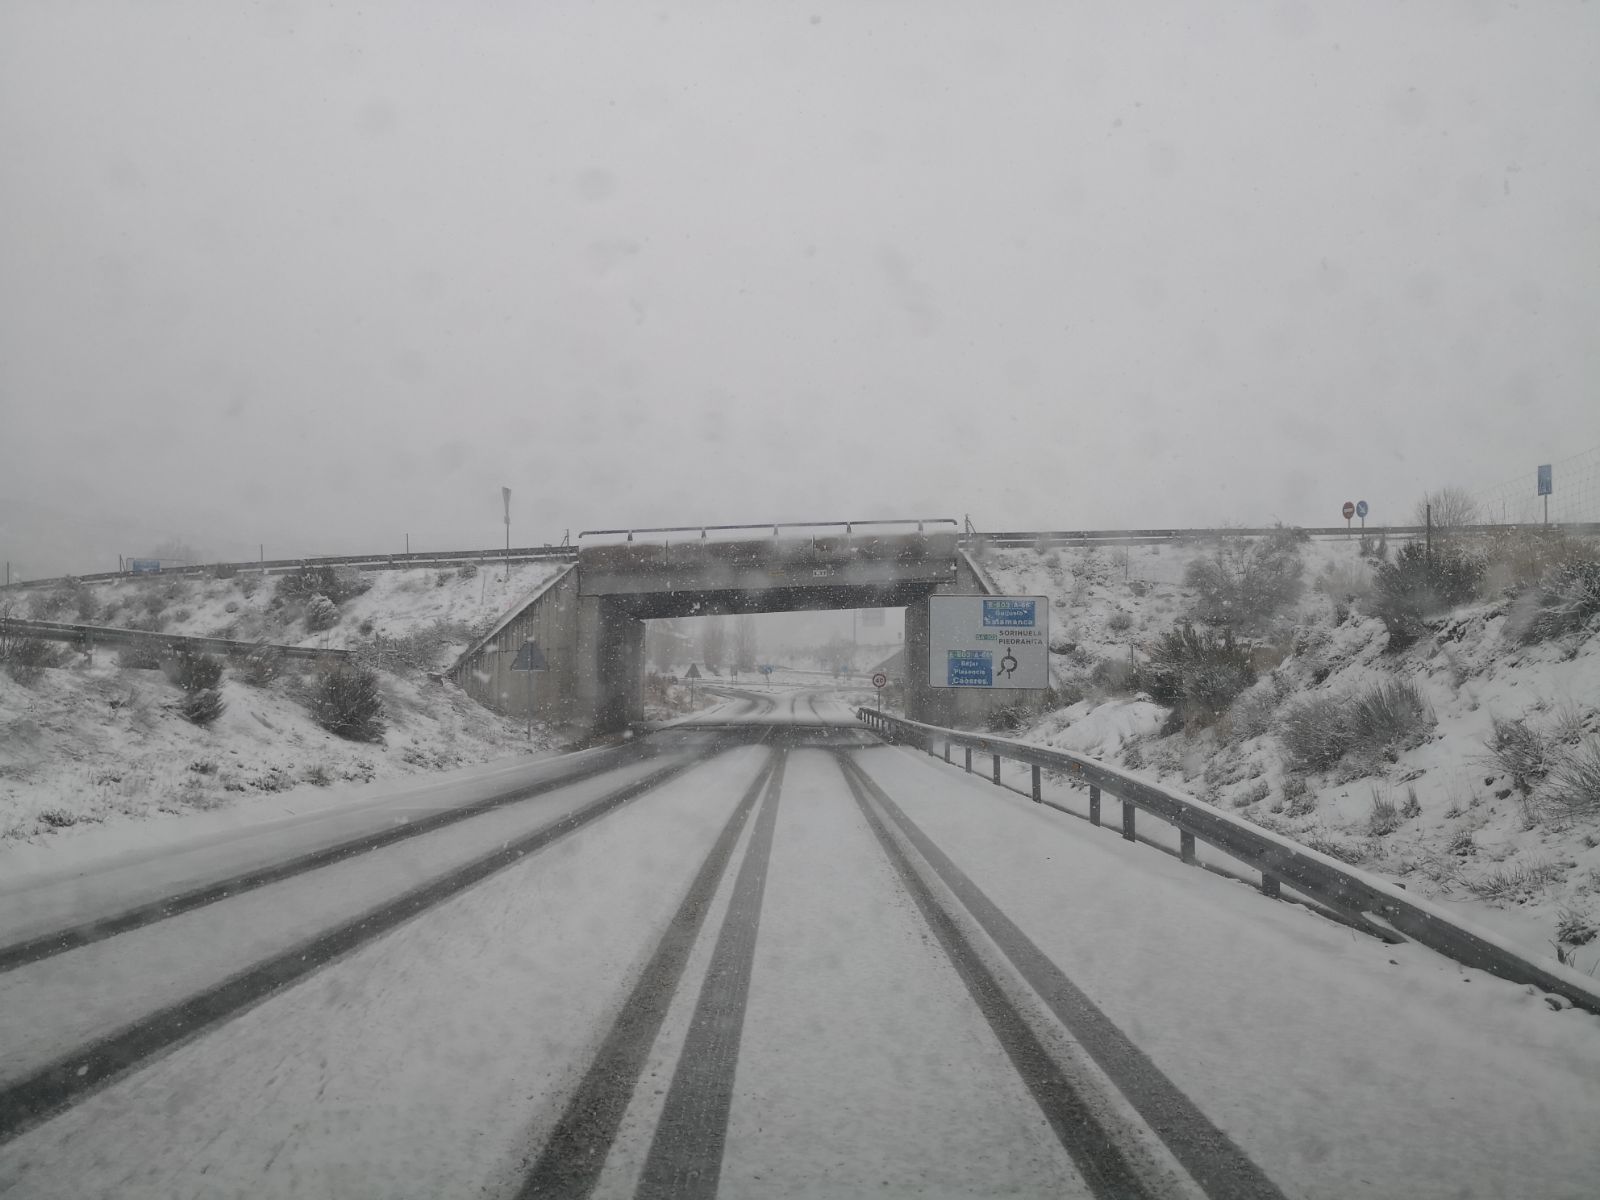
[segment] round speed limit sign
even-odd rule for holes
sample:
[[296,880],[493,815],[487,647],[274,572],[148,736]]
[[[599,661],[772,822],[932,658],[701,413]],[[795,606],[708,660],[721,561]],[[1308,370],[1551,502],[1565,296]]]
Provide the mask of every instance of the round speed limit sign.
[[872,683],[875,688],[881,689],[885,687],[888,681],[886,675],[880,672],[875,674],[872,678]]

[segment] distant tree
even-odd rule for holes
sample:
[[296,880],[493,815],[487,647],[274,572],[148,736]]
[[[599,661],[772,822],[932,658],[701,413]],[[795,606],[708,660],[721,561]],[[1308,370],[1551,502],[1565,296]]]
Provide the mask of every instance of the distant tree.
[[748,615],[740,615],[735,622],[733,656],[734,667],[739,671],[753,671],[757,665],[758,647],[754,618]]
[[1479,504],[1464,488],[1446,487],[1426,494],[1417,503],[1414,514],[1414,525],[1426,525],[1431,505],[1431,519],[1434,529],[1448,531],[1479,523],[1481,513]]
[[706,666],[719,670],[725,665],[727,658],[727,645],[728,641],[726,623],[722,617],[707,618],[701,633],[701,655]]

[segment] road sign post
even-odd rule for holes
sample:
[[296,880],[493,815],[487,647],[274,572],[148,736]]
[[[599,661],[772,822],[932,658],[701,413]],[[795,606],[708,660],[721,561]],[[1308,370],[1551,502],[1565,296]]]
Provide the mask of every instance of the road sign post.
[[1347,538],[1350,538],[1350,523],[1356,511],[1356,507],[1354,502],[1346,501],[1342,507],[1342,514],[1347,523]]
[[1548,509],[1549,497],[1553,490],[1552,464],[1538,465],[1537,472],[1537,494],[1543,498],[1544,513],[1543,520],[1544,525],[1548,527]]
[[888,680],[886,674],[881,672],[873,674],[872,683],[876,690],[877,708],[881,713],[882,705],[882,690],[887,684]]
[[527,738],[531,742],[535,695],[534,690],[534,674],[548,670],[548,664],[546,658],[534,639],[526,639],[512,665],[511,670],[527,673]]
[[1049,599],[1043,596],[937,595],[929,598],[929,685],[938,688],[1013,689],[1044,689],[1049,687],[1048,646]]
[[1361,522],[1361,527],[1364,533],[1365,522],[1365,518],[1369,511],[1369,506],[1365,500],[1361,500],[1356,503],[1355,511],[1357,516]]

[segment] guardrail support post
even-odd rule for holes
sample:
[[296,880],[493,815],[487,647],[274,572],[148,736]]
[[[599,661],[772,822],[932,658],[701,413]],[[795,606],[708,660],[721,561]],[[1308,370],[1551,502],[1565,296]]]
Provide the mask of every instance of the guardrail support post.
[[1196,860],[1196,846],[1194,833],[1186,831],[1180,831],[1180,853],[1181,861],[1186,864],[1194,864]]
[[943,753],[943,761],[947,764],[949,764],[951,760],[951,746],[947,739],[944,744]]
[[972,749],[968,746],[965,750],[965,769],[967,773],[972,773]]
[[1136,810],[1133,804],[1123,801],[1122,828],[1122,835],[1125,840],[1135,841],[1135,818]]
[[993,754],[993,769],[992,782],[998,785],[1001,781],[1001,756],[998,754]]
[[1101,795],[1099,787],[1095,785],[1090,785],[1089,792],[1089,819],[1091,824],[1097,826],[1101,825]]
[[1036,802],[1042,802],[1041,771],[1041,767],[1037,764],[1033,764],[1031,770],[1031,781],[1032,799]]
[[1261,881],[1261,892],[1269,898],[1280,898],[1280,881],[1275,877],[1263,873]]

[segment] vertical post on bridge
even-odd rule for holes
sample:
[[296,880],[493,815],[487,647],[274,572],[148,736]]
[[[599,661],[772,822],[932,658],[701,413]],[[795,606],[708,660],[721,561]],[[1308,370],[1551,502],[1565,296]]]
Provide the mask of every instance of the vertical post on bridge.
[[951,747],[949,742],[947,739],[944,743],[943,752],[943,761],[947,764],[949,764],[951,760]]
[[1122,805],[1123,809],[1122,834],[1124,840],[1135,841],[1135,818],[1136,810],[1134,805],[1124,800]]
[[1032,798],[1035,802],[1042,803],[1041,768],[1037,763],[1031,766],[1031,782]]
[[972,773],[972,749],[968,746],[965,750],[965,769],[967,773]]
[[1280,898],[1280,881],[1275,877],[1262,873],[1261,890],[1263,894],[1270,898]]
[[1097,826],[1101,825],[1101,795],[1099,787],[1091,784],[1089,791],[1089,819],[1091,824]]
[[1182,862],[1186,864],[1194,864],[1196,860],[1196,845],[1194,833],[1186,831],[1180,831],[1180,857]]
[[992,782],[998,785],[1001,781],[1001,756],[997,753],[993,755],[993,767]]

